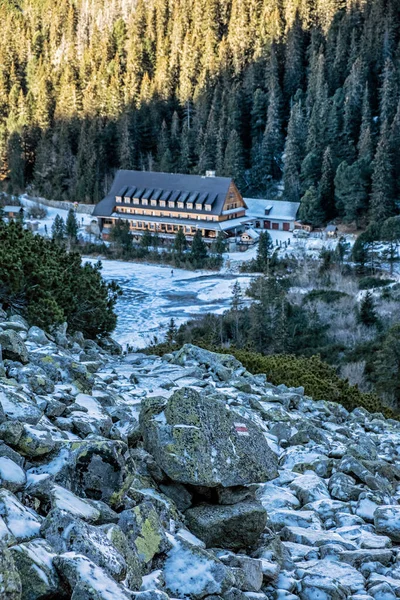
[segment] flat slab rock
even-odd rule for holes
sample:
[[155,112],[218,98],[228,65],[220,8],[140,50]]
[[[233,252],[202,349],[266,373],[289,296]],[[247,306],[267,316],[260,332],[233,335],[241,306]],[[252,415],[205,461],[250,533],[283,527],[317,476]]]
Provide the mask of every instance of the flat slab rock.
[[235,486],[267,481],[277,476],[277,458],[268,445],[263,431],[260,427],[231,410],[225,403],[189,388],[182,388],[173,394],[168,400],[151,398],[143,403],[140,419],[145,448],[155,459],[157,463],[170,478],[177,482],[199,486],[214,487],[221,485],[225,487]]

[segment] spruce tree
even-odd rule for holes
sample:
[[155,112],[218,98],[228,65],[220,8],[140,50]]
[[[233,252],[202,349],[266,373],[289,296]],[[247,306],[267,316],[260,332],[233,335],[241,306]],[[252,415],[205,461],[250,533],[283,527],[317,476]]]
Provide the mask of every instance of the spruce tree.
[[305,126],[301,98],[292,104],[284,152],[285,157],[284,162],[283,179],[285,196],[288,200],[296,202],[300,201],[301,187],[300,178],[301,166],[303,158],[303,150],[305,141],[304,132]]
[[186,250],[187,246],[187,241],[182,227],[180,227],[175,235],[173,247],[174,250],[178,255],[182,255],[185,250]]
[[327,221],[331,219],[335,216],[335,202],[334,198],[335,194],[334,189],[334,178],[335,174],[330,147],[328,147],[324,153],[321,178],[318,188],[318,202],[324,213],[324,221]]
[[70,243],[75,243],[77,240],[77,236],[79,228],[78,222],[76,216],[75,210],[71,207],[68,212],[66,223],[66,234],[69,239]]
[[395,187],[391,152],[390,147],[388,127],[387,123],[382,126],[380,138],[374,160],[374,166],[372,178],[372,189],[370,199],[370,207],[369,216],[371,222],[381,222],[394,215],[395,209],[394,197]]
[[55,241],[60,242],[65,239],[66,235],[66,228],[65,223],[62,217],[58,214],[56,214],[55,218],[52,225],[52,237]]
[[302,197],[299,212],[299,216],[300,220],[313,226],[321,226],[324,222],[326,213],[320,202],[320,197],[317,190],[314,186],[311,186]]
[[194,235],[191,247],[191,258],[196,266],[201,266],[207,257],[207,248],[206,244],[203,239],[201,230],[199,228]]
[[371,291],[367,291],[360,304],[359,317],[359,322],[368,327],[373,326],[377,324],[378,318],[375,307],[375,303]]
[[266,231],[260,233],[257,250],[257,258],[256,256],[257,266],[261,272],[268,269],[273,252],[274,248],[272,240],[270,234]]

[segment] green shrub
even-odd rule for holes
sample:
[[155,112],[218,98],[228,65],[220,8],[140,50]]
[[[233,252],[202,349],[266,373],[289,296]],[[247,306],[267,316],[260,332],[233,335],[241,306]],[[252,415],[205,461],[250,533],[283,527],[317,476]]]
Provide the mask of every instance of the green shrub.
[[333,304],[345,297],[348,297],[348,294],[336,290],[316,289],[307,293],[304,297],[304,302],[322,301],[328,304]]
[[111,332],[116,326],[116,316],[113,309],[120,290],[115,283],[107,284],[101,277],[101,263],[81,265],[81,256],[74,252],[69,253],[58,244],[23,229],[20,224],[13,222],[8,225],[0,222],[0,304],[6,309],[15,308],[25,316],[30,324],[49,330],[55,325],[67,321],[70,332],[81,331],[87,338],[94,338]]
[[359,279],[359,289],[364,290],[383,287],[387,286],[396,280],[384,278],[379,278],[371,276],[367,276]]

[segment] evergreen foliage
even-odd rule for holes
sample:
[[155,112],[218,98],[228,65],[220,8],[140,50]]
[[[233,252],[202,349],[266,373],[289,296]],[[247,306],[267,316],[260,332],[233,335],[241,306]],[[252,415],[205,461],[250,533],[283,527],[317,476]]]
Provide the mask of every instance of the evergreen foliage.
[[233,176],[243,194],[257,196],[268,195],[283,175],[285,193],[290,200],[304,199],[303,219],[317,225],[337,216],[362,224],[362,219],[383,221],[396,214],[399,194],[400,89],[399,80],[400,5],[397,0],[374,2],[338,2],[330,0],[280,0],[148,0],[88,3],[81,0],[19,0],[0,3],[2,34],[0,42],[0,174],[7,179],[8,191],[16,193],[31,183],[38,194],[58,199],[97,203],[109,188],[116,167],[205,174],[205,169],[215,169],[218,175]]
[[0,303],[6,308],[17,308],[27,319],[30,324],[39,326],[49,331],[53,326],[67,321],[70,332],[81,331],[86,337],[93,338],[109,333],[116,327],[116,316],[113,309],[120,289],[114,284],[106,284],[101,277],[101,263],[81,265],[81,256],[75,252],[68,253],[62,246],[23,229],[19,223],[13,222],[7,225],[0,221]]
[[65,228],[66,234],[71,242],[77,242],[77,236],[79,227],[75,211],[71,208],[68,213]]

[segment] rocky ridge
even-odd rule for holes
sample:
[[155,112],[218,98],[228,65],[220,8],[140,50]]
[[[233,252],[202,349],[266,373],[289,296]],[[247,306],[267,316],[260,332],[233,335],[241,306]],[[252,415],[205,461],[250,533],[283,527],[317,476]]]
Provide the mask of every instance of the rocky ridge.
[[389,600],[400,597],[400,467],[400,423],[359,408],[350,413],[340,405],[306,398],[303,390],[270,385],[263,375],[252,376],[233,356],[214,354],[190,345],[162,358],[136,354],[117,357],[118,347],[110,340],[101,347],[77,334],[69,337],[64,326],[50,336],[19,317],[0,312],[0,529],[0,598],[6,600],[165,600],[169,598],[224,600]]

